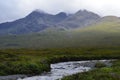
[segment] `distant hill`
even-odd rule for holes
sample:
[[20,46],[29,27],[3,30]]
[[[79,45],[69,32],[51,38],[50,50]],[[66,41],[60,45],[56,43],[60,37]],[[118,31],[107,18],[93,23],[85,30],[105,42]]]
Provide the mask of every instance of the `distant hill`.
[[76,48],[74,47],[84,48],[93,47],[97,48],[98,47],[102,48],[106,47],[111,48],[116,47],[120,47],[120,19],[118,17],[112,16],[107,16],[102,18],[95,23],[89,26],[80,28],[80,27],[75,29],[65,30],[58,30],[58,28],[51,27],[39,33],[30,34],[20,35],[14,35],[0,36],[0,48],[57,48],[72,47]]
[[11,22],[4,23],[0,24],[0,35],[8,35],[12,34],[10,35],[16,34],[14,35],[22,34],[37,33],[42,31],[48,28],[53,27],[59,27],[57,28],[61,30],[73,29],[75,28],[87,26],[94,23],[101,18],[100,17],[100,16],[92,12],[84,10],[81,10],[74,14],[70,15],[67,14],[63,12],[57,13],[59,14],[54,15],[39,11],[40,10],[36,10],[34,11],[24,18]]

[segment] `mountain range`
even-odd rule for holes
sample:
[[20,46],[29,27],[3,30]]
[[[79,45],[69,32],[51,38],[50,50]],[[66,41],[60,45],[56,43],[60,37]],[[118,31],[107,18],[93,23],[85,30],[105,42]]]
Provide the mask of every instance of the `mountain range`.
[[116,47],[120,47],[120,18],[115,16],[106,16],[102,17],[97,14],[94,13],[86,10],[81,10],[77,12],[74,14],[69,14],[62,12],[59,13],[55,15],[50,14],[43,12],[36,10],[38,11],[34,11],[24,18],[11,22],[4,23],[0,24],[0,48],[57,48],[72,47],[77,48],[75,47],[84,48],[93,47],[97,48],[98,47],[102,48],[106,47],[111,48]]
[[59,27],[57,28],[61,30],[72,29],[80,27],[84,27],[94,23],[101,18],[100,17],[100,16],[92,12],[85,10],[81,10],[77,12],[74,14],[72,14],[70,15],[63,12],[61,12],[55,15],[50,14],[37,10],[34,11],[24,18],[11,22],[4,23],[0,24],[0,35],[17,34],[15,35],[20,34],[24,34],[40,32],[48,28],[53,27]]

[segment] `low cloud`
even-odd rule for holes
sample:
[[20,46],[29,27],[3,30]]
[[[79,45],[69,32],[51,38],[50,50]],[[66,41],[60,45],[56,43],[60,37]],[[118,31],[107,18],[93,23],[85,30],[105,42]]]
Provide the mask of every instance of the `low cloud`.
[[50,13],[55,14],[62,11],[69,13],[74,13],[79,10],[82,9],[86,9],[94,12],[102,16],[111,15],[120,16],[120,1],[118,0],[0,0],[0,23],[3,22],[15,20],[21,18],[25,16],[31,12],[36,9],[40,9],[45,11],[46,12]]

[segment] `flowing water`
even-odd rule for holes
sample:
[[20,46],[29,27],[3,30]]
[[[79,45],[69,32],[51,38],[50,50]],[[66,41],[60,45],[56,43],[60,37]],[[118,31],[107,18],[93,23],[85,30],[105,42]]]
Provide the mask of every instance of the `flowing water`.
[[63,77],[66,76],[78,73],[83,72],[89,71],[89,70],[93,69],[96,62],[102,62],[108,65],[109,65],[109,62],[111,61],[107,60],[94,60],[90,61],[78,61],[64,62],[53,64],[51,64],[51,71],[43,74],[39,76],[27,77],[23,79],[18,78],[20,79],[17,80],[57,80],[55,79],[59,80]]

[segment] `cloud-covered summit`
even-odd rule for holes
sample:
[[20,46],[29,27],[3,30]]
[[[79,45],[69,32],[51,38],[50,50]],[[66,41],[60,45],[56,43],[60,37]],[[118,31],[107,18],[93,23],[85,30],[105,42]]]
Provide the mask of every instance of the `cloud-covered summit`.
[[31,12],[36,9],[40,9],[46,12],[54,14],[61,12],[74,13],[79,10],[82,9],[86,9],[90,11],[92,11],[99,14],[103,16],[110,15],[120,16],[120,1],[118,0],[0,0],[0,23],[3,22],[14,20],[20,18],[21,18],[27,15]]

